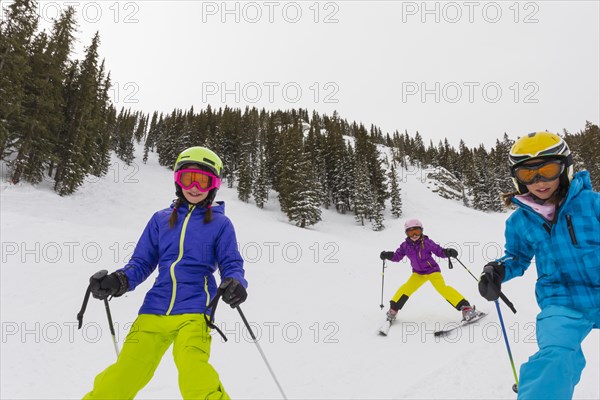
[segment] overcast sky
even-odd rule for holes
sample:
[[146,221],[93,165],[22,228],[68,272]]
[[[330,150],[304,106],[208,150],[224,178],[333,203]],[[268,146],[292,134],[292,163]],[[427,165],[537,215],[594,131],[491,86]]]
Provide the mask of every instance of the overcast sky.
[[343,118],[380,126],[384,132],[407,131],[412,135],[418,130],[426,140],[437,142],[445,137],[456,147],[461,137],[470,147],[483,143],[489,147],[506,132],[512,137],[539,130],[578,132],[588,119],[597,124],[600,118],[600,1],[460,1],[456,2],[388,1],[263,1],[249,2],[227,1],[41,1],[39,13],[46,22],[71,3],[77,7],[80,34],[76,57],[88,45],[95,30],[101,31],[101,50],[114,81],[113,103],[149,112],[156,110],[168,112],[175,108],[229,107],[306,108],[330,115],[336,109]]

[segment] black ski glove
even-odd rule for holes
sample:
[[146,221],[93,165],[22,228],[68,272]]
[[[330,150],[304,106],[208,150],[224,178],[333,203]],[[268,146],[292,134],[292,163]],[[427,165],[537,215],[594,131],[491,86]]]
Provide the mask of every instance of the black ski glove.
[[457,258],[458,256],[458,251],[455,249],[451,248],[448,248],[444,249],[444,253],[449,259],[450,257]]
[[496,262],[491,262],[484,266],[483,271],[478,286],[480,294],[489,301],[494,301],[499,298],[501,291],[501,284],[505,276],[505,267],[503,264]]
[[223,290],[222,298],[225,303],[229,304],[231,308],[235,308],[246,300],[247,296],[246,290],[242,284],[237,280],[233,278],[226,278],[220,283],[219,289]]
[[395,253],[391,251],[382,251],[380,254],[380,259],[383,260],[389,260],[391,261]]
[[94,274],[90,279],[90,289],[93,297],[102,300],[108,298],[109,296],[118,297],[125,293],[128,288],[128,280],[126,276],[123,272],[119,271],[109,274],[107,270],[101,270]]

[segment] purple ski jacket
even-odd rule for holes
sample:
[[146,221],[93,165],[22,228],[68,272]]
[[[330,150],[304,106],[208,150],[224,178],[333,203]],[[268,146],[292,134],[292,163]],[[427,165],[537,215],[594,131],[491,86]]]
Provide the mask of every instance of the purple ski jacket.
[[395,253],[391,261],[395,262],[399,262],[406,256],[410,260],[413,272],[418,274],[425,275],[441,271],[439,266],[433,258],[432,253],[442,258],[447,258],[442,247],[424,235],[414,243],[408,236],[406,239],[395,252]]

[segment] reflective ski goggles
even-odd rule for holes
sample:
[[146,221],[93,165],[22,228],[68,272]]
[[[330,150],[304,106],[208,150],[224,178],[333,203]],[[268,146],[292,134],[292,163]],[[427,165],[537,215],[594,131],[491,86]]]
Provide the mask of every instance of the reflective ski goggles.
[[408,228],[405,232],[406,232],[407,236],[412,236],[416,234],[417,235],[421,235],[423,231],[423,229],[419,227],[410,227],[412,228]]
[[221,179],[212,173],[210,172],[194,169],[185,169],[175,172],[175,181],[180,187],[186,190],[190,190],[195,186],[202,192],[207,192],[215,188],[219,188],[221,184]]
[[528,165],[521,165],[514,169],[514,176],[519,183],[526,185],[532,184],[539,180],[546,182],[552,181],[558,178],[565,169],[564,163],[560,160],[551,160],[549,161]]

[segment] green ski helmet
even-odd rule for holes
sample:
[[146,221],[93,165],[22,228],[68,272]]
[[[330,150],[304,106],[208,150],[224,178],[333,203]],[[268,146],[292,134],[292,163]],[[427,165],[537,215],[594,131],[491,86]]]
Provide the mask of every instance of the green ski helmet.
[[[181,169],[186,165],[193,164],[197,164],[205,168],[214,174],[219,178],[222,176],[223,164],[218,155],[208,148],[199,146],[184,149],[178,156],[175,162],[173,169],[175,173]],[[204,201],[207,206],[211,205],[216,195],[218,189],[215,188],[210,190],[206,200]],[[177,197],[183,201],[186,201],[181,188],[175,181],[176,193]]]
[[197,146],[188,148],[181,152],[177,158],[173,168],[175,173],[187,164],[198,164],[206,167],[219,178],[221,178],[223,163],[216,153],[205,147]]

